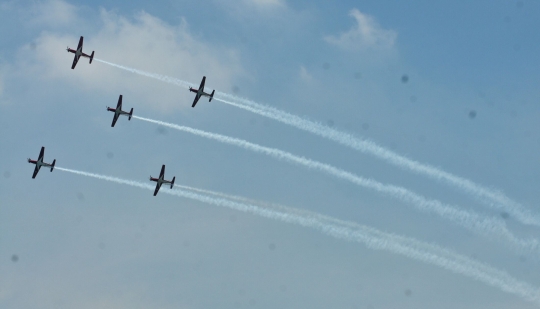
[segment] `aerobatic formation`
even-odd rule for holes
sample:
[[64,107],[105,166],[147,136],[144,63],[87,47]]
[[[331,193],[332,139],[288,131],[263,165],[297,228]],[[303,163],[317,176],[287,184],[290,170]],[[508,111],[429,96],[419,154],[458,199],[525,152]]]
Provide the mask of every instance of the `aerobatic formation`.
[[[106,107],[106,110],[114,113],[111,125],[111,127],[114,127],[120,115],[126,115],[130,121],[133,116],[133,107],[129,112],[122,110],[123,95],[119,95],[119,97],[116,108]],[[67,51],[75,54],[71,68],[74,69],[79,61],[80,57],[84,57],[89,58],[89,63],[91,64],[94,58],[94,50],[90,55],[83,53],[83,43],[84,39],[81,35],[76,50],[67,47]],[[189,91],[195,93],[195,97],[191,107],[195,107],[200,98],[204,96],[209,97],[209,102],[211,102],[215,92],[215,89],[210,93],[204,92],[205,81],[207,76],[203,76],[201,83],[198,89],[190,87]],[[51,168],[50,171],[52,172],[55,166],[56,160],[51,164],[43,162],[44,152],[45,147],[42,147],[38,159],[34,160],[28,159],[29,163],[35,164],[34,172],[31,178],[35,178],[42,166]],[[155,190],[153,195],[156,196],[163,184],[170,184],[170,188],[172,189],[175,181],[175,177],[170,181],[164,179],[165,165],[162,165],[162,169],[158,178],[154,178],[150,175],[150,181],[156,182]]]
[[[485,264],[471,260],[446,249],[412,239],[383,233],[372,228],[365,227],[317,214],[309,214],[304,211],[282,208],[264,210],[258,206],[252,204],[250,199],[179,185],[173,191],[175,176],[170,180],[165,180],[165,164],[163,164],[159,176],[155,178],[150,176],[149,180],[156,183],[155,187],[148,184],[58,167],[55,169],[67,172],[152,190],[155,197],[163,184],[171,186],[162,193],[179,196],[246,212],[303,226],[316,228],[331,236],[364,243],[372,249],[388,251],[443,268],[471,278],[540,305],[540,289],[513,278],[503,271],[497,270]],[[507,229],[505,223],[442,203],[436,200],[429,200],[404,188],[380,183],[370,179],[366,179],[329,165],[301,157],[280,150],[262,146],[234,138],[133,115],[133,109],[122,111],[123,95],[120,93],[116,108],[106,107],[106,111],[114,113],[111,124],[114,128],[121,115],[127,116],[129,122],[133,118],[170,127],[182,131],[234,145],[256,152],[266,154],[272,157],[318,170],[361,186],[393,196],[405,202],[412,203],[419,209],[436,213],[449,220],[485,235],[494,236],[507,240],[514,246],[520,246],[539,253],[540,243],[535,239],[518,239]],[[232,102],[222,99],[233,96],[218,91],[217,101],[244,109],[279,121],[327,138],[332,139],[356,149],[374,153],[383,158],[388,157],[402,165],[410,165],[420,171],[428,170],[427,175],[439,174],[456,183],[465,183],[464,188],[478,191],[489,198],[509,204],[513,201],[503,195],[499,196],[469,181],[439,170],[423,166],[419,163],[400,157],[396,154],[387,154],[382,147],[360,144],[354,138],[336,131],[329,131],[319,125],[281,111],[243,99]],[[206,75],[197,88],[190,87],[191,83],[156,74],[149,73],[96,59],[97,61],[138,74],[175,84],[186,88],[195,95],[192,105],[194,108],[202,97],[208,97],[210,103],[214,97],[215,89],[211,93],[205,92]],[[34,180],[42,167],[50,168],[51,173],[55,168],[56,158],[50,163],[44,162],[45,147],[42,148],[36,161],[28,158],[28,162],[35,165],[32,176]],[[76,49],[67,48],[67,51],[74,54],[71,70],[75,68],[81,57],[89,58],[90,65],[94,59],[94,51],[89,55],[83,52],[83,36],[81,36]],[[527,224],[540,225],[540,218],[538,224],[523,220],[516,216],[520,222]],[[524,213],[516,203],[515,212]],[[191,193],[182,190],[190,190],[198,193]]]

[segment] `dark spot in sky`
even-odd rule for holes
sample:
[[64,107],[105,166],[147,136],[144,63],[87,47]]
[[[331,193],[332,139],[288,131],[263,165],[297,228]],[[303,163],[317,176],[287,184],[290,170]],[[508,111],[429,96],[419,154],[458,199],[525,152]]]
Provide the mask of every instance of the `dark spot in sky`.
[[521,49],[521,45],[519,44],[514,44],[513,47],[514,51],[519,51]]
[[14,254],[11,256],[11,261],[15,263],[18,262],[19,258],[18,255]]
[[521,9],[522,7],[523,9],[524,3],[523,1],[522,1],[517,1],[516,3],[516,7]]
[[334,125],[334,121],[330,119],[327,121],[327,125],[330,127],[333,127]]
[[415,103],[417,101],[417,97],[415,95],[411,95],[410,97],[410,101],[413,103]]
[[102,242],[101,241],[98,245],[99,249],[101,249],[101,250],[105,249],[105,244]]
[[327,70],[330,69],[330,64],[326,62],[323,64],[323,69]]
[[525,261],[526,263],[527,259],[524,255],[520,255],[519,258],[520,262],[524,263]]
[[240,90],[238,86],[234,86],[232,87],[232,91],[234,94],[238,94]]
[[478,113],[474,110],[471,110],[468,115],[470,119],[475,119],[475,118],[477,114]]
[[251,306],[255,306],[256,304],[256,303],[255,299],[250,299],[249,302],[250,307]]
[[504,18],[504,22],[509,23],[511,22],[511,17],[509,16],[505,16]]
[[114,153],[110,151],[106,153],[106,155],[108,159],[112,159],[114,157]]
[[406,83],[410,80],[409,79],[408,75],[404,74],[401,78],[402,83]]
[[35,49],[36,51],[36,47],[37,47],[35,43],[36,42],[32,42],[31,44],[30,42],[30,49],[34,51]]
[[11,175],[12,174],[8,171],[5,171],[3,174],[3,175],[5,178],[9,178]]
[[84,194],[80,192],[78,192],[77,195],[77,199],[80,201],[84,201],[85,199]]
[[167,133],[167,129],[161,126],[160,125],[157,129],[157,133],[163,135],[167,135],[168,131]]
[[362,125],[362,129],[367,131],[369,128],[370,127],[368,123],[363,123]]
[[362,78],[362,74],[360,72],[356,72],[355,74],[354,72],[354,78],[357,79],[361,79]]
[[280,285],[279,290],[282,292],[286,292],[287,290],[287,286],[285,285]]
[[503,212],[500,214],[502,218],[506,220],[507,218],[508,220],[510,216],[507,212]]
[[410,297],[412,295],[412,291],[410,289],[406,289],[404,292],[407,297]]
[[270,243],[272,244],[269,244],[268,248],[272,251],[274,251],[276,249],[276,245],[274,243]]

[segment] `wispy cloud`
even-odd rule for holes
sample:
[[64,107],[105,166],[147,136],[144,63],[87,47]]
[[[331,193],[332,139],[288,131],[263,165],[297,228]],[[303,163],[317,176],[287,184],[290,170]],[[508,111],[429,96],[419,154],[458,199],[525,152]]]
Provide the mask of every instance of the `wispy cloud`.
[[[187,22],[183,19],[178,25],[171,25],[156,17],[143,11],[129,17],[124,16],[105,10],[101,10],[99,27],[96,34],[84,33],[84,51],[89,53],[95,50],[95,57],[128,65],[136,65],[142,68],[150,68],[163,74],[175,75],[180,72],[190,80],[199,82],[203,75],[212,76],[207,81],[207,85],[212,88],[216,87],[230,89],[235,78],[243,74],[238,53],[232,48],[213,45],[192,35]],[[73,47],[78,43],[78,36],[64,35],[49,29],[38,37],[34,43],[20,50],[18,67],[13,68],[23,74],[30,74],[39,78],[60,80],[66,83],[89,90],[98,89],[112,93],[130,92],[132,98],[137,96],[150,107],[165,110],[187,106],[177,103],[192,100],[189,92],[181,93],[171,90],[153,87],[140,78],[111,68],[107,68],[95,61],[90,65],[86,59],[81,60],[74,71],[70,69],[73,55],[65,52],[66,45]],[[77,19],[84,20],[84,16]]]
[[51,26],[60,26],[69,24],[75,22],[77,15],[77,8],[73,5],[61,0],[49,0],[47,1],[39,2],[34,5],[30,7],[31,22],[37,24]]
[[369,49],[389,49],[393,47],[397,36],[397,33],[393,30],[383,29],[373,17],[363,13],[357,9],[352,9],[349,14],[351,16],[355,19],[356,23],[349,31],[336,36],[324,36],[325,41],[348,51],[357,51]]
[[255,6],[261,8],[271,8],[282,7],[286,6],[285,1],[283,0],[244,0],[244,3]]
[[302,80],[308,82],[312,80],[313,78],[312,76],[304,66],[301,66],[299,71],[299,75],[301,79]]

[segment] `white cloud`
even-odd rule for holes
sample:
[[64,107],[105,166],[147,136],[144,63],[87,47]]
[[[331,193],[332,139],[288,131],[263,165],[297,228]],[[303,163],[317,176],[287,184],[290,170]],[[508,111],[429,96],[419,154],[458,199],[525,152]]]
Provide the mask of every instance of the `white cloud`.
[[357,51],[369,49],[389,49],[393,47],[397,34],[395,31],[381,28],[374,18],[361,12],[357,9],[352,9],[349,14],[351,16],[356,20],[356,25],[351,28],[348,32],[343,33],[338,36],[327,36],[323,38],[329,43],[337,46],[345,50],[352,51]]
[[65,25],[75,22],[77,14],[77,10],[75,6],[61,0],[49,0],[44,2],[39,2],[30,8],[31,22],[42,25],[54,26],[58,26]]
[[284,0],[244,0],[244,4],[245,3],[249,5],[253,5],[263,9],[279,7],[285,7],[286,5]]
[[[207,76],[207,88],[229,90],[235,78],[243,74],[237,53],[232,49],[220,46],[215,46],[199,40],[191,35],[187,23],[183,20],[180,25],[173,26],[145,12],[138,13],[130,19],[102,9],[101,16],[102,27],[96,35],[85,36],[84,50],[87,54],[95,50],[95,58],[151,72],[179,78],[198,84],[203,75]],[[87,58],[82,58],[74,71],[70,69],[73,56],[65,51],[66,46],[75,47],[79,37],[62,35],[52,32],[43,32],[34,44],[20,50],[20,74],[32,74],[45,79],[59,79],[66,83],[89,90],[107,91],[111,93],[128,95],[124,99],[136,97],[138,103],[145,103],[149,106],[164,110],[174,108],[191,106],[192,96],[187,90],[139,76],[95,61],[90,66]]]
[[302,80],[308,82],[312,80],[313,78],[312,76],[307,70],[304,66],[301,66],[299,71],[299,75]]
[[244,19],[245,18],[254,18],[258,20],[260,18],[275,18],[288,11],[286,0],[245,0],[237,1],[219,0],[215,0],[217,4],[221,5],[225,10],[227,12],[236,18]]

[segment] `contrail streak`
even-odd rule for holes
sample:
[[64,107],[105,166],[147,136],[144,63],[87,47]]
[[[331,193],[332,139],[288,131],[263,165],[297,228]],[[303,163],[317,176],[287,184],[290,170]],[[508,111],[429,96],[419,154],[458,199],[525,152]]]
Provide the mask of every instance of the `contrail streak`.
[[[503,192],[485,187],[470,180],[450,173],[433,166],[410,159],[385,148],[368,139],[361,139],[350,134],[307,119],[303,117],[297,116],[275,108],[221,92],[216,92],[216,96],[214,100],[287,124],[322,137],[339,143],[348,147],[384,160],[389,163],[394,165],[437,180],[445,182],[473,195],[480,199],[487,206],[505,211],[521,223],[529,225],[540,226],[540,216],[526,208],[522,205],[506,196]],[[238,102],[234,102],[220,98],[219,95],[236,101]]]
[[109,62],[94,57],[94,60],[108,65],[128,71],[136,74],[155,79],[176,85],[181,86],[185,88],[193,87],[197,87],[197,85],[178,79],[158,74],[145,72],[145,71],[135,69],[120,65]]
[[248,142],[244,140],[196,129],[133,115],[133,118],[164,126],[224,143],[240,147],[255,152],[265,154],[274,158],[280,160],[304,166],[311,169],[317,170],[347,181],[365,188],[371,189],[381,193],[386,194],[409,204],[422,211],[434,213],[445,219],[452,221],[468,229],[489,237],[497,236],[499,238],[507,241],[513,245],[520,248],[538,253],[539,247],[539,242],[535,239],[519,239],[515,236],[507,229],[506,224],[502,219],[485,217],[471,211],[460,209],[454,206],[444,204],[437,200],[430,200],[420,195],[401,187],[383,184],[374,180],[358,176],[354,174],[327,164],[316,161],[292,154],[275,148],[271,148]]
[[[342,220],[335,219],[335,223],[329,223],[327,219],[333,219],[328,217],[314,213],[310,215],[298,215],[305,212],[284,211],[291,208],[282,207],[282,212],[249,204],[236,202],[223,198],[218,198],[177,189],[178,190],[162,190],[163,193],[186,198],[213,205],[227,208],[305,227],[311,228],[330,236],[348,241],[362,243],[369,249],[386,251],[404,256],[411,259],[437,266],[457,274],[460,274],[517,296],[523,299],[540,305],[540,289],[527,283],[517,280],[504,271],[499,270],[480,262],[472,260],[442,247],[402,236],[383,232],[369,227],[350,222],[346,224],[336,224]],[[102,175],[64,168],[56,167],[58,170],[149,190],[153,191],[154,187],[143,183]]]
[[[214,100],[269,118],[339,143],[348,147],[384,160],[392,164],[452,185],[479,198],[482,202],[490,207],[503,210],[523,224],[540,226],[540,215],[529,210],[519,203],[506,196],[503,192],[485,187],[472,181],[445,171],[439,168],[410,159],[385,148],[372,141],[356,137],[349,133],[330,128],[321,124],[299,116],[294,115],[278,109],[229,94],[217,91]],[[134,69],[95,58],[95,60],[130,72],[187,88],[197,86],[197,85],[175,78]]]

